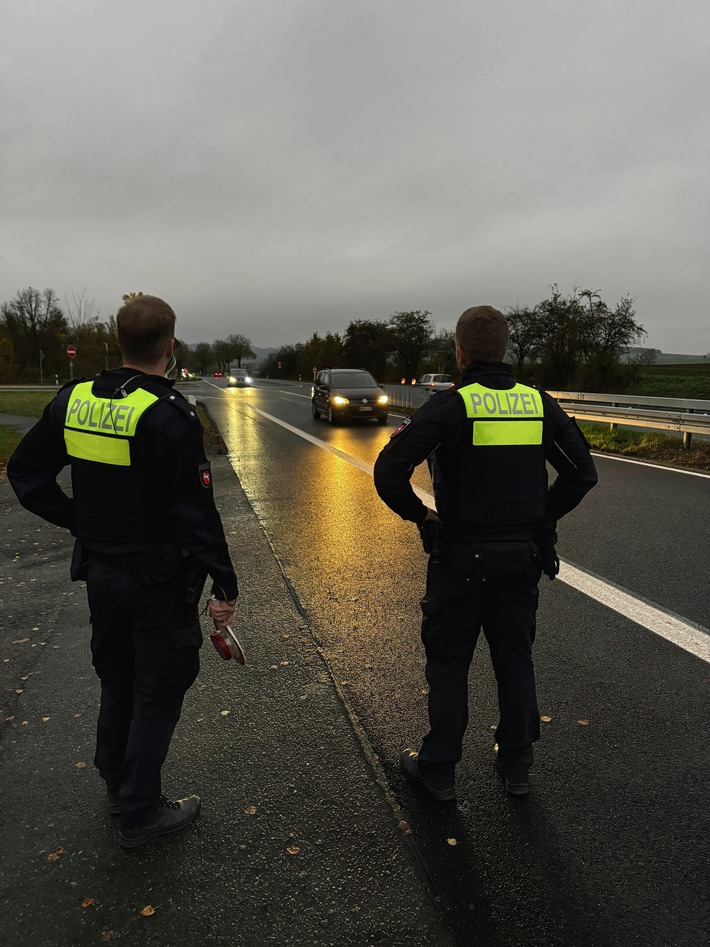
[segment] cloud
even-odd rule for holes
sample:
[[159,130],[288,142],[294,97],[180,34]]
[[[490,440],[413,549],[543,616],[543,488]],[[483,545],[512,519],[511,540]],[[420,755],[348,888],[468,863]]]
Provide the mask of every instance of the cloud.
[[186,337],[214,338],[238,330],[262,346],[302,340],[317,330],[342,330],[353,317],[385,317],[397,309],[429,308],[440,325],[451,325],[462,308],[481,300],[503,307],[543,299],[550,283],[599,287],[609,302],[631,293],[652,346],[701,352],[709,350],[702,290],[707,258],[707,121],[704,108],[710,30],[705,3],[687,0],[681,13],[658,0],[588,4],[575,0],[523,4],[505,0],[486,9],[462,1],[333,4],[324,0],[283,0],[173,4],[163,0],[57,3],[27,0],[9,15],[0,78],[13,95],[0,120],[3,143],[1,298],[28,284],[54,286],[60,294],[85,288],[105,316],[116,308],[122,293],[135,288],[162,294],[175,305]]

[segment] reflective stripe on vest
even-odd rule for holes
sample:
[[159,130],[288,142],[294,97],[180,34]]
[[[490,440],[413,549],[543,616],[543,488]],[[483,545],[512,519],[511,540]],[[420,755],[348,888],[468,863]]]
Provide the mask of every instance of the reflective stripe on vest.
[[475,383],[457,390],[464,402],[467,417],[473,421],[473,446],[541,445],[543,428],[543,409],[542,398],[537,390],[518,383],[511,389],[490,389]]
[[139,388],[117,401],[110,398],[98,397],[92,394],[93,382],[84,382],[76,385],[71,394],[67,407],[64,425],[64,436],[67,453],[71,456],[79,459],[120,466],[130,466],[130,440],[135,434],[139,420],[148,408],[159,400],[157,396]]

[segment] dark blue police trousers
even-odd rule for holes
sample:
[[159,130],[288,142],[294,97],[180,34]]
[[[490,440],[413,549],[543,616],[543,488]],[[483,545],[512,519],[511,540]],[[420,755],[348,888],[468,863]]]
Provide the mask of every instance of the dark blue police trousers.
[[118,795],[121,821],[125,828],[138,826],[151,820],[158,808],[161,791],[161,771],[175,726],[180,716],[184,695],[197,677],[202,638],[196,604],[186,603],[186,579],[126,572],[92,561],[87,573],[87,588],[92,626],[91,645],[93,664],[101,683],[101,700],[97,728],[95,763],[110,792]]
[[421,633],[426,655],[426,676],[429,686],[428,706],[430,730],[423,741],[418,760],[420,772],[432,784],[444,787],[453,784],[456,765],[462,757],[462,740],[468,724],[468,673],[481,628],[487,640],[497,683],[500,718],[495,734],[499,749],[499,761],[502,766],[531,766],[533,759],[532,743],[539,739],[539,714],[536,697],[532,646],[535,637],[538,585],[542,569],[535,543],[524,541],[453,544],[440,559],[430,558],[425,595],[421,603],[423,617]]

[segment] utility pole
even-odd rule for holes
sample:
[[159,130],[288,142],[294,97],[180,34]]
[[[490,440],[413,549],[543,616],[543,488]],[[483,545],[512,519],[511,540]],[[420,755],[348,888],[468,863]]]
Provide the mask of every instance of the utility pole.
[[43,365],[44,355],[42,350],[40,348],[39,352],[39,356],[40,378],[40,384],[43,384]]

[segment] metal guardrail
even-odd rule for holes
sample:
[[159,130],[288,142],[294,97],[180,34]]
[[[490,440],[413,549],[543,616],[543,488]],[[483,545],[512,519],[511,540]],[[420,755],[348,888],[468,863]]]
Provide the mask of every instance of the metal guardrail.
[[[620,426],[639,427],[682,434],[683,447],[688,451],[691,446],[693,434],[710,437],[710,401],[693,399],[680,399],[649,396],[626,396],[611,394],[559,391],[547,391],[568,414],[580,420],[601,423],[609,423],[612,430]],[[415,385],[386,384],[381,386],[387,393],[393,406],[415,410],[426,402],[434,393]]]
[[401,408],[417,409],[425,403],[433,393],[416,385],[398,384],[380,384],[388,396],[392,405]]
[[612,430],[619,425],[682,433],[684,449],[690,450],[693,434],[710,436],[710,401],[691,399],[679,399],[650,396],[623,396],[619,395],[581,392],[549,391],[550,395],[555,398],[566,413],[584,421],[609,423]]

